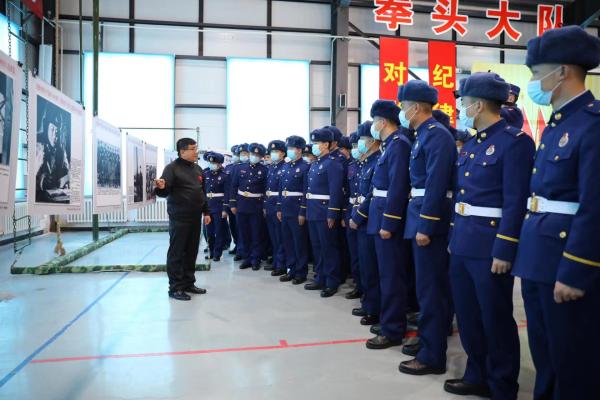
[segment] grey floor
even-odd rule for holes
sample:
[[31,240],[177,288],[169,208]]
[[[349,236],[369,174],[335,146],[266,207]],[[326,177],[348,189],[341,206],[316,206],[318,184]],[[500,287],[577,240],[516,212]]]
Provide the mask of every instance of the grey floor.
[[[0,399],[358,399],[457,399],[442,390],[444,379],[461,376],[466,360],[457,334],[449,339],[448,372],[445,376],[410,377],[397,371],[399,362],[408,359],[398,347],[381,351],[367,350],[362,341],[372,336],[349,311],[359,303],[343,299],[343,291],[331,299],[321,299],[316,292],[307,292],[300,287],[280,283],[263,271],[239,270],[229,256],[214,264],[211,272],[197,272],[198,285],[208,288],[208,295],[194,297],[191,302],[178,302],[167,298],[165,273],[104,273],[37,276],[11,276],[8,270],[15,259],[11,246],[0,247]],[[77,265],[146,263],[164,259],[168,236],[164,234],[131,234],[78,261]],[[532,398],[533,370],[528,350],[522,300],[515,286],[515,317],[520,325],[522,359],[520,400]],[[41,236],[23,252],[16,265],[39,263],[52,257],[54,236]],[[67,251],[89,243],[90,233],[67,233],[63,236]]]

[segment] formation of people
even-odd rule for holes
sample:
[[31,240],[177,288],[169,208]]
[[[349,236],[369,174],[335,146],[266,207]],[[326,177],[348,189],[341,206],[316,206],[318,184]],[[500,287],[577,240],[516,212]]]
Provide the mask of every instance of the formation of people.
[[[233,163],[223,167],[224,156],[210,151],[204,157],[210,166],[203,175],[212,222],[208,226],[209,258],[219,261],[231,230],[240,269],[260,270],[262,261],[271,258],[267,269],[282,282],[290,282],[329,299],[350,276],[356,286],[345,298],[360,299],[360,306],[351,312],[376,335],[365,343],[368,350],[401,346],[408,330],[407,315],[418,311],[418,342],[403,346],[402,352],[415,357],[398,365],[400,372],[413,375],[444,374],[447,368],[447,337],[452,334],[454,315],[467,360],[464,375],[445,381],[444,390],[457,395],[476,395],[498,399],[517,399],[520,364],[520,341],[513,313],[514,276],[520,277],[527,320],[528,342],[536,372],[534,399],[591,399],[599,397],[600,321],[596,314],[600,306],[600,102],[585,87],[586,72],[600,65],[600,40],[576,26],[549,30],[528,43],[527,64],[533,73],[526,92],[536,104],[552,106],[552,115],[537,147],[531,137],[522,131],[523,117],[514,105],[520,90],[494,73],[475,73],[459,83],[459,120],[475,134],[455,131],[445,114],[432,110],[439,100],[437,90],[423,81],[410,81],[399,88],[397,101],[377,100],[372,106],[369,120],[347,137],[333,125],[311,131],[309,144],[299,135],[271,141],[267,147],[257,143],[233,145]],[[308,282],[309,262],[314,266],[314,278]]]

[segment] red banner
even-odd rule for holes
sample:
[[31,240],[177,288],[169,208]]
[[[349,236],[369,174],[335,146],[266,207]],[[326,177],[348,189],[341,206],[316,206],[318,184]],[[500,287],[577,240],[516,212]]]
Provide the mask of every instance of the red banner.
[[408,47],[409,43],[407,39],[402,39],[386,37],[380,37],[379,43],[380,47],[380,72],[379,99],[397,100],[398,87],[408,81]]
[[43,18],[43,0],[22,0],[22,3],[41,19]]
[[439,109],[449,115],[453,126],[456,126],[456,100],[454,96],[454,92],[457,88],[456,77],[456,44],[452,42],[428,41],[428,48],[429,70],[429,83],[438,90],[439,94],[438,104],[433,109]]

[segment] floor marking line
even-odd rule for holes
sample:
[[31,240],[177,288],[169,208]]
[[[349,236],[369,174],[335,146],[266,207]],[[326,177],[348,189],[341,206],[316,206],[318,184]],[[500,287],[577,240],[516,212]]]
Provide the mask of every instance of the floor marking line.
[[29,363],[34,362],[34,358],[36,357],[60,337],[74,324],[92,308],[124,279],[130,272],[125,272],[101,294],[91,303],[87,306],[76,316],[49,339],[39,347],[12,370],[0,380],[0,388],[6,384]]

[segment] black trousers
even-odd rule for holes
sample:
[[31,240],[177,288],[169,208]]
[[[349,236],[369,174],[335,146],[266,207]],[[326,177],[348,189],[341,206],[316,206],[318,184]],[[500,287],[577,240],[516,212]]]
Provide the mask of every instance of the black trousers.
[[167,272],[169,280],[169,290],[174,291],[183,290],[195,284],[195,269],[199,246],[202,225],[201,218],[186,221],[169,219],[169,234],[170,238],[167,256]]

